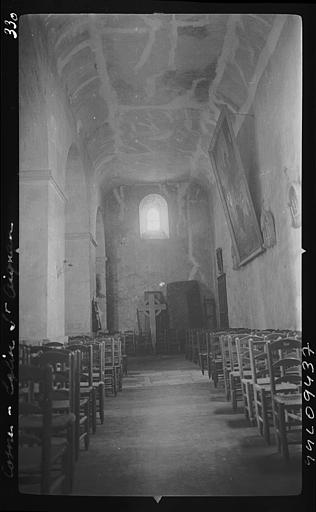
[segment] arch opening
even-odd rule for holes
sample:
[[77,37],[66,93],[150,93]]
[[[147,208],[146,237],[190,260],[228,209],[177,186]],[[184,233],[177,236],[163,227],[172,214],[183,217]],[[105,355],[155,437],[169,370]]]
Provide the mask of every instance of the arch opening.
[[165,199],[160,194],[151,194],[144,197],[140,203],[139,208],[139,214],[140,236],[144,239],[164,239],[169,238],[169,226],[168,205]]

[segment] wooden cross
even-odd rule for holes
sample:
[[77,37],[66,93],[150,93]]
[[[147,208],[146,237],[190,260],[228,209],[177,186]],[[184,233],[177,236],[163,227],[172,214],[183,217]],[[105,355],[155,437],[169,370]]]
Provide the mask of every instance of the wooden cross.
[[139,311],[144,313],[149,319],[151,335],[153,351],[155,354],[156,348],[156,318],[161,312],[161,311],[166,309],[166,305],[159,302],[159,300],[154,293],[149,293],[147,299],[144,304],[144,308],[139,310]]

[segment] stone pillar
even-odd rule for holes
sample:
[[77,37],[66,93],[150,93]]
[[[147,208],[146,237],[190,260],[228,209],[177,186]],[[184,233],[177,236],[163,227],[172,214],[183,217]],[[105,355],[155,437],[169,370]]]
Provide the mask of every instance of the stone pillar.
[[96,299],[99,306],[102,331],[107,329],[106,308],[106,262],[107,258],[104,256],[96,256],[96,280],[97,282]]
[[94,276],[92,260],[94,256],[95,246],[95,242],[90,232],[73,232],[71,233],[66,233],[66,262],[67,268],[65,280],[65,286],[66,290],[65,297],[65,308],[66,310],[65,327],[67,335],[91,334],[92,329],[91,322],[92,317],[91,313],[93,290],[91,284],[91,275]]
[[66,341],[64,326],[64,262],[65,258],[64,237],[64,227],[65,195],[53,177],[51,170],[20,170],[20,211],[19,284],[20,338],[35,344],[47,340],[55,340]]

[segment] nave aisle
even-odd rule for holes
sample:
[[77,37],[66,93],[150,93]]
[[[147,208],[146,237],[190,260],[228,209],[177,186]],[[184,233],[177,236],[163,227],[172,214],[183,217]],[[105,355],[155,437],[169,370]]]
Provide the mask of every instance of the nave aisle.
[[184,495],[278,495],[299,494],[301,485],[301,456],[299,446],[287,464],[278,453],[275,444],[267,446],[257,430],[249,425],[241,409],[234,414],[230,404],[225,399],[222,389],[215,389],[206,376],[202,376],[198,367],[181,356],[130,358],[128,376],[124,378],[123,392],[115,397],[106,397],[104,425],[98,425],[96,434],[92,436],[89,451],[81,451],[76,467],[73,494],[78,495],[149,496]]

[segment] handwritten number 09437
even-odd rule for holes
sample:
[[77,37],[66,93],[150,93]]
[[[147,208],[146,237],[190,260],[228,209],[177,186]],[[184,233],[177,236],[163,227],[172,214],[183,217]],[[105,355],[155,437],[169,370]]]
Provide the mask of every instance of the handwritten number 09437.
[[17,26],[15,22],[14,24],[14,21],[17,21],[18,18],[16,14],[15,13],[11,13],[10,16],[13,21],[9,20],[5,20],[4,23],[12,27],[13,25],[13,28],[4,28],[4,33],[8,35],[12,35],[14,38],[15,39],[17,38],[17,34],[15,30],[16,30]]

